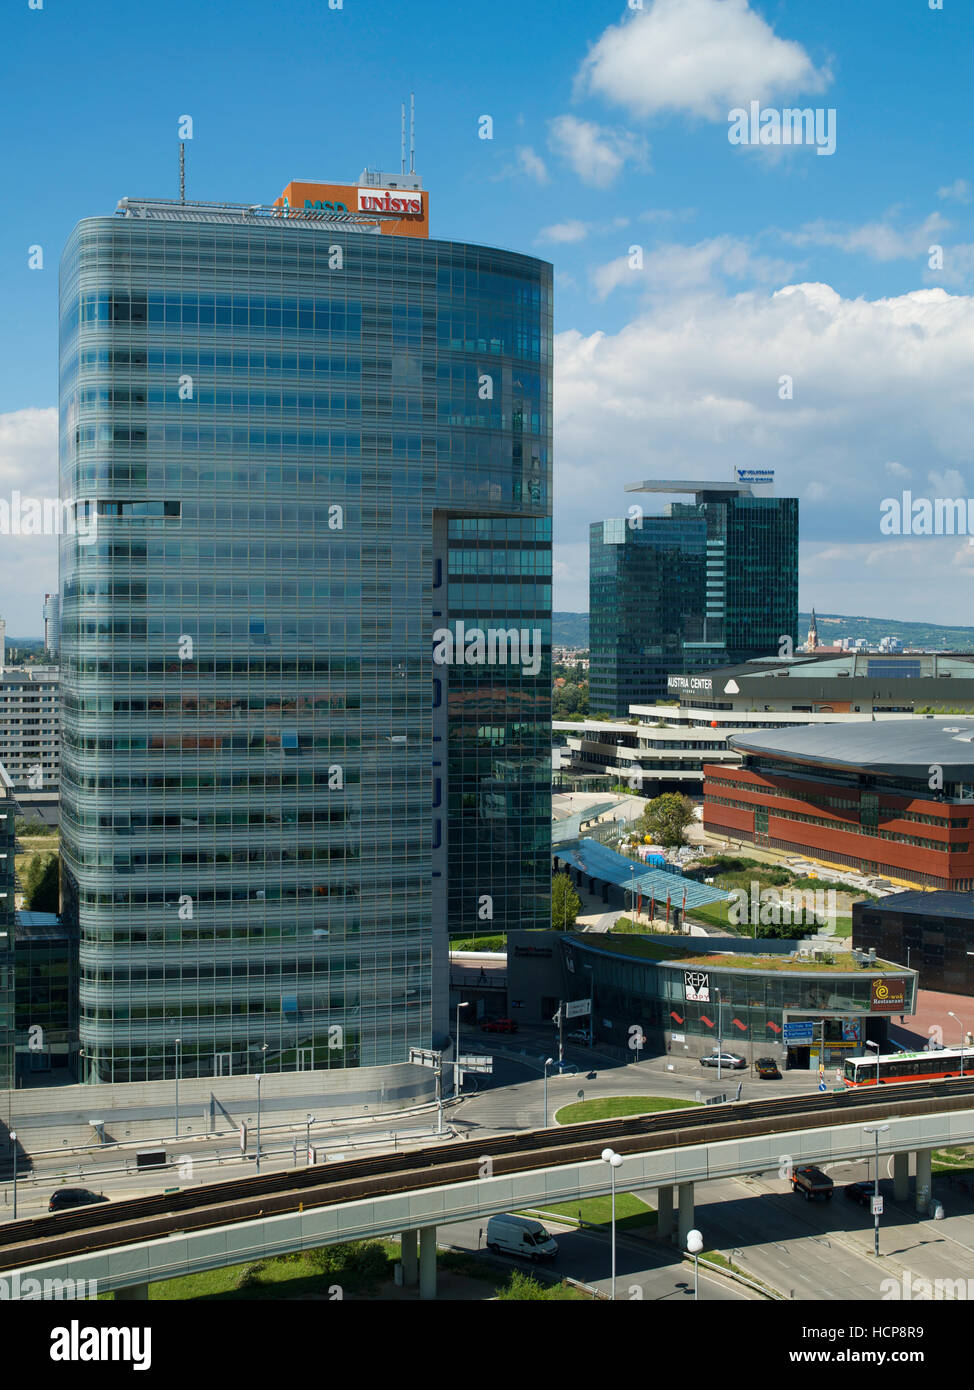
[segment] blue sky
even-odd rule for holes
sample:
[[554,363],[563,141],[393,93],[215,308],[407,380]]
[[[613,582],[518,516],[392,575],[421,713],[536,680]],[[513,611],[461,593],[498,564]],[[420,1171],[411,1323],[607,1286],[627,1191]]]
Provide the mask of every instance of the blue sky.
[[[491,5],[350,0],[334,11],[322,0],[215,0],[181,7],[152,0],[45,0],[39,11],[18,0],[0,20],[0,104],[4,117],[5,214],[0,223],[0,492],[54,487],[57,259],[70,228],[81,216],[110,212],[121,195],[177,195],[177,118],[192,115],[187,192],[196,199],[270,203],[292,177],[354,181],[363,165],[398,168],[400,100],[417,93],[417,169],[431,193],[431,235],[514,247],[553,260],[556,270],[556,608],[586,608],[587,522],[624,511],[623,482],[646,476],[729,476],[734,463],[777,468],[777,491],[802,498],[802,606],[880,616],[970,621],[973,547],[955,537],[882,537],[878,503],[905,486],[930,497],[974,494],[970,441],[974,384],[974,195],[969,110],[972,28],[962,0],[931,11],[928,0],[645,0],[638,10],[619,3],[492,0]],[[822,157],[811,147],[741,148],[728,142],[728,111],[755,98],[765,107],[835,110],[836,153]],[[40,593],[55,582],[54,542],[27,537],[0,548],[0,609],[15,635],[40,631]],[[28,246],[44,248],[44,270],[27,269]],[[480,116],[492,117],[493,140],[477,138]],[[779,398],[783,375],[792,376],[792,398]]]

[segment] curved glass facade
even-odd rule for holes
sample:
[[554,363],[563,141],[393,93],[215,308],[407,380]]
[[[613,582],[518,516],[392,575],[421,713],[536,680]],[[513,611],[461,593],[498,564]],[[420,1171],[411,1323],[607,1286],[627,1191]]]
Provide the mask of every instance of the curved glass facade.
[[[721,1022],[723,1045],[733,1050],[774,1050],[785,1044],[784,1023],[814,1019],[814,1040],[819,1040],[821,1020],[830,1063],[861,1053],[863,1038],[873,1036],[872,1028],[883,1031],[890,1012],[873,1002],[877,971],[864,969],[851,973],[805,965],[801,968],[757,968],[752,964],[730,965],[731,956],[716,954],[704,963],[640,959],[636,953],[627,956],[622,946],[607,951],[572,938],[559,940],[569,982],[583,980],[592,987],[595,1037],[625,1048],[632,1029],[637,1026],[658,1047],[675,1037],[695,1053],[710,1051]],[[915,971],[886,969],[885,978],[906,981],[905,1013],[915,1012],[917,983]]]
[[[86,1081],[130,1081],[181,1075],[397,1063],[447,1030],[447,932],[482,925],[549,925],[551,266],[532,258],[475,246],[365,233],[321,222],[208,220],[177,204],[169,219],[118,217],[84,220],[71,235],[61,268],[61,498],[78,500],[79,533],[61,537],[62,825],[64,911],[80,930],[80,1033]],[[435,632],[475,626],[539,634],[529,661],[433,663]]]

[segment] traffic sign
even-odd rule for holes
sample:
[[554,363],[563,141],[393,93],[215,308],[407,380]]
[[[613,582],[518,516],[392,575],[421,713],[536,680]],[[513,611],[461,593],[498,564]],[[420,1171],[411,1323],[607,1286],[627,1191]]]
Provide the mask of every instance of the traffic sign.
[[489,1055],[460,1055],[457,1060],[460,1067],[465,1071],[473,1073],[493,1073],[493,1058]]
[[821,1081],[818,1086],[818,1090],[821,1092],[825,1092],[828,1088],[826,1083],[823,1081]]
[[578,1000],[568,1002],[565,1008],[565,1018],[573,1018],[585,1016],[591,1014],[591,998]]
[[883,1212],[884,1197],[880,1195],[871,1197],[871,1214],[874,1216],[881,1216]]

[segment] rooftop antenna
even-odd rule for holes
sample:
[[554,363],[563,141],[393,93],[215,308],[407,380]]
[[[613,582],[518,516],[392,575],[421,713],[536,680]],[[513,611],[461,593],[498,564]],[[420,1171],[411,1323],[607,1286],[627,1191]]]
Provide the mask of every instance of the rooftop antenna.
[[415,97],[413,92],[410,96],[410,167],[409,171],[411,174],[415,172]]
[[185,204],[185,142],[181,140],[179,152],[179,178],[180,202]]
[[401,105],[401,171],[404,176],[406,172],[406,109],[404,101]]

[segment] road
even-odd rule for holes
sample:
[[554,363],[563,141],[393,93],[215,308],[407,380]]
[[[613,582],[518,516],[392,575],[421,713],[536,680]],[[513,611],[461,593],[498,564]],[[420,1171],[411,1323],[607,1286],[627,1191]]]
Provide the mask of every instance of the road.
[[[684,1301],[693,1298],[693,1273],[679,1259],[676,1251],[667,1246],[619,1233],[617,1237],[616,1258],[617,1281],[616,1296],[618,1300]],[[546,1269],[611,1294],[611,1246],[608,1232],[568,1228],[546,1220],[545,1225],[556,1238],[559,1246],[558,1256],[544,1265]],[[484,1248],[486,1222],[466,1222],[438,1228],[438,1243],[472,1251]],[[699,1300],[747,1301],[762,1296],[732,1282],[701,1274],[699,1280]],[[492,1258],[512,1269],[531,1270],[531,1265],[520,1259],[499,1255]]]

